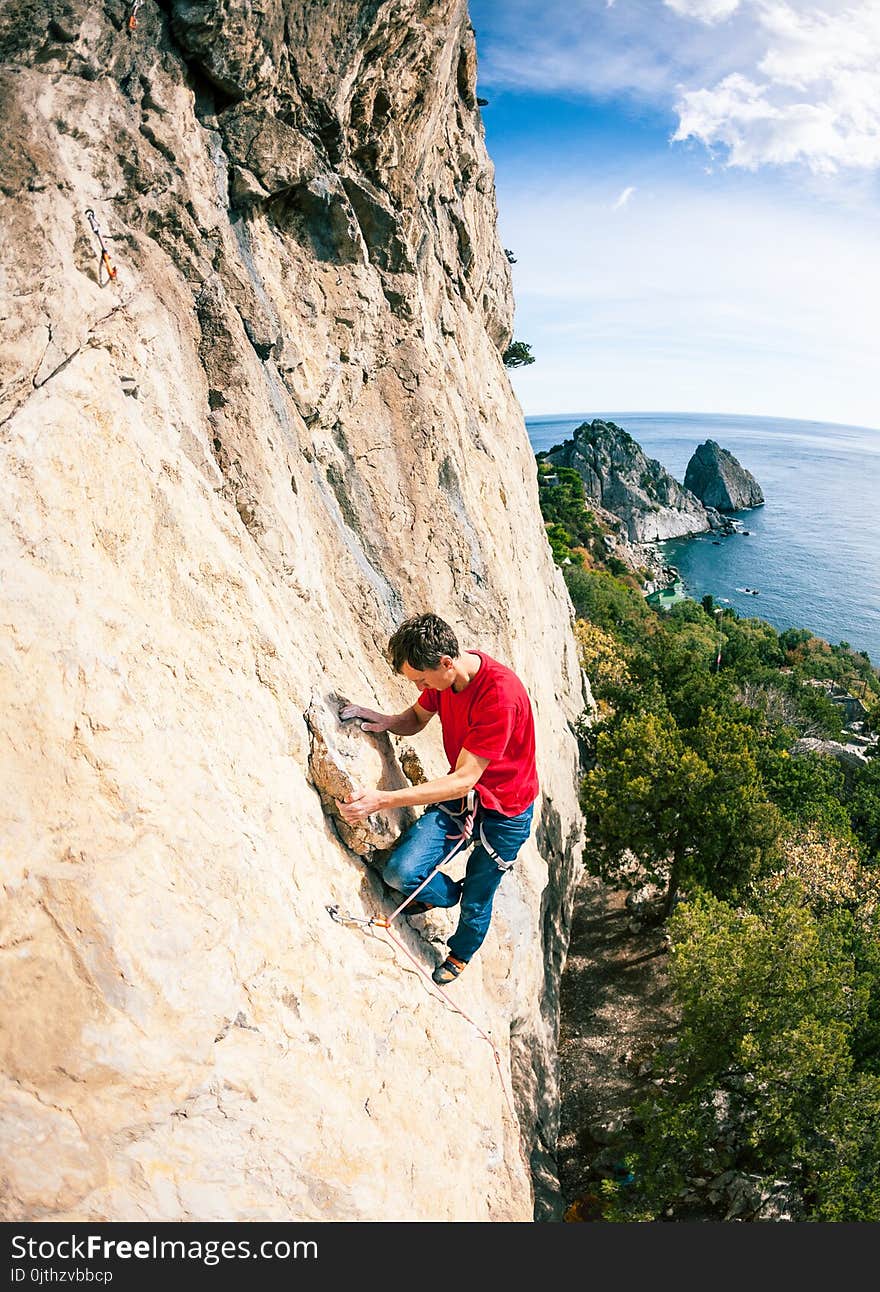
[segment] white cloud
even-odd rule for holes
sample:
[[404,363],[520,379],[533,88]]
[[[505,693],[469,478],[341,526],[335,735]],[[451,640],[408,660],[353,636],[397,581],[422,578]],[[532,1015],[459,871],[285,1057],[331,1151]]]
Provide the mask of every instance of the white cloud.
[[755,68],[726,75],[711,88],[685,89],[678,102],[679,125],[672,139],[679,141],[694,137],[710,147],[727,148],[727,164],[754,170],[761,165],[801,163],[817,174],[833,174],[841,168],[873,169],[880,166],[880,0],[862,0],[841,11],[807,10],[785,0],[746,0],[766,43],[763,55]]
[[[876,253],[877,169],[880,165],[880,0],[621,0],[610,8],[598,0],[472,0],[483,84],[537,92],[534,118],[527,98],[514,101],[525,127],[513,146],[507,135],[496,171],[503,241],[518,250],[516,335],[531,344],[538,361],[511,374],[527,413],[630,408],[770,414],[880,427],[875,338],[880,330],[880,258]],[[652,154],[657,109],[670,113],[677,100],[680,114],[676,139],[691,142],[693,156],[680,146]],[[571,94],[589,101],[587,148],[572,148],[571,132],[562,131]],[[643,105],[651,107],[648,132],[640,130]],[[558,116],[544,100],[558,95]],[[793,162],[795,172],[766,173]],[[699,174],[705,144],[707,176]]]
[[663,0],[667,7],[684,17],[693,17],[709,24],[720,22],[731,16],[739,8],[740,0]]
[[695,140],[718,152],[717,161],[739,168],[796,164],[818,175],[880,168],[880,0],[630,0],[610,6],[602,0],[470,0],[478,30],[481,78],[488,84],[548,94],[575,93],[601,100],[626,98],[679,114],[673,141]]

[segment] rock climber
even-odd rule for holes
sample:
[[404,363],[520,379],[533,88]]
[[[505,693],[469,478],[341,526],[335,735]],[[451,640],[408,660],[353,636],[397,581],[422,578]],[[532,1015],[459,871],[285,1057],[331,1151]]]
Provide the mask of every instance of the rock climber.
[[352,703],[339,710],[342,720],[360,719],[362,730],[407,736],[419,733],[438,712],[450,770],[445,776],[398,790],[362,789],[337,802],[341,816],[353,825],[382,809],[427,805],[427,811],[407,830],[383,871],[386,884],[405,895],[413,892],[450,851],[451,823],[466,822],[472,833],[466,847],[472,847],[464,878],[456,882],[439,871],[404,912],[417,915],[436,907],[461,907],[458,925],[448,944],[448,957],[433,971],[433,980],[442,986],[457,978],[481,945],[488,931],[495,892],[529,835],[539,786],[536,772],[534,720],[530,700],[521,680],[512,670],[480,650],[461,650],[452,627],[436,615],[427,612],[401,622],[387,645],[393,669],[420,689],[417,701],[402,713],[388,716]]

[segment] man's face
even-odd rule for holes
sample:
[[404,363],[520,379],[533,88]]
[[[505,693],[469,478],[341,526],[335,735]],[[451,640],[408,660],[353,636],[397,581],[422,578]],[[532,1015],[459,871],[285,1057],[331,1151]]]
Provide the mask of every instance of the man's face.
[[448,689],[453,683],[455,679],[455,671],[451,657],[441,656],[438,666],[432,669],[413,669],[408,662],[404,662],[401,668],[401,675],[422,690],[426,689],[440,691]]

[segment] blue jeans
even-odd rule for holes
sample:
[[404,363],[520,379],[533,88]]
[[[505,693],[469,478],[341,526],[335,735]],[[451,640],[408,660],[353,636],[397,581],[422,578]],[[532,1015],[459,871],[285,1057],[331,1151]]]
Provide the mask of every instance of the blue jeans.
[[[419,893],[417,900],[448,908],[461,903],[460,919],[456,930],[449,942],[449,953],[466,963],[482,944],[490,923],[495,892],[530,833],[534,804],[513,818],[479,807],[472,837],[460,851],[473,847],[464,878],[456,882],[440,871]],[[389,886],[404,894],[412,893],[455,844],[446,834],[458,832],[457,820],[440,811],[437,805],[431,805],[409,829],[389,859],[382,876]],[[478,836],[481,826],[488,843],[505,865],[500,865],[485,849]],[[443,805],[455,809],[460,804],[456,801]]]

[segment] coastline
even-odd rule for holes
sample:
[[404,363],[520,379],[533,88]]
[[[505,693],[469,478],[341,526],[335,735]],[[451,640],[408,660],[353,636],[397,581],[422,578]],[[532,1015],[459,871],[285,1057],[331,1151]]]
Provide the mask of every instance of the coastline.
[[[821,639],[835,643],[842,638],[880,663],[880,565],[875,556],[880,530],[873,499],[880,484],[880,433],[874,429],[786,419],[644,412],[576,415],[569,418],[526,418],[534,452],[567,439],[582,422],[599,416],[623,426],[651,457],[656,458],[677,479],[681,479],[698,440],[712,438],[731,451],[758,480],[768,502],[735,515],[751,533],[746,537],[697,534],[641,544],[633,554],[634,564],[678,565],[689,592],[698,600],[708,592],[746,617],[760,617],[781,631],[791,627],[806,628]],[[741,586],[759,589],[758,597],[736,592]]]

